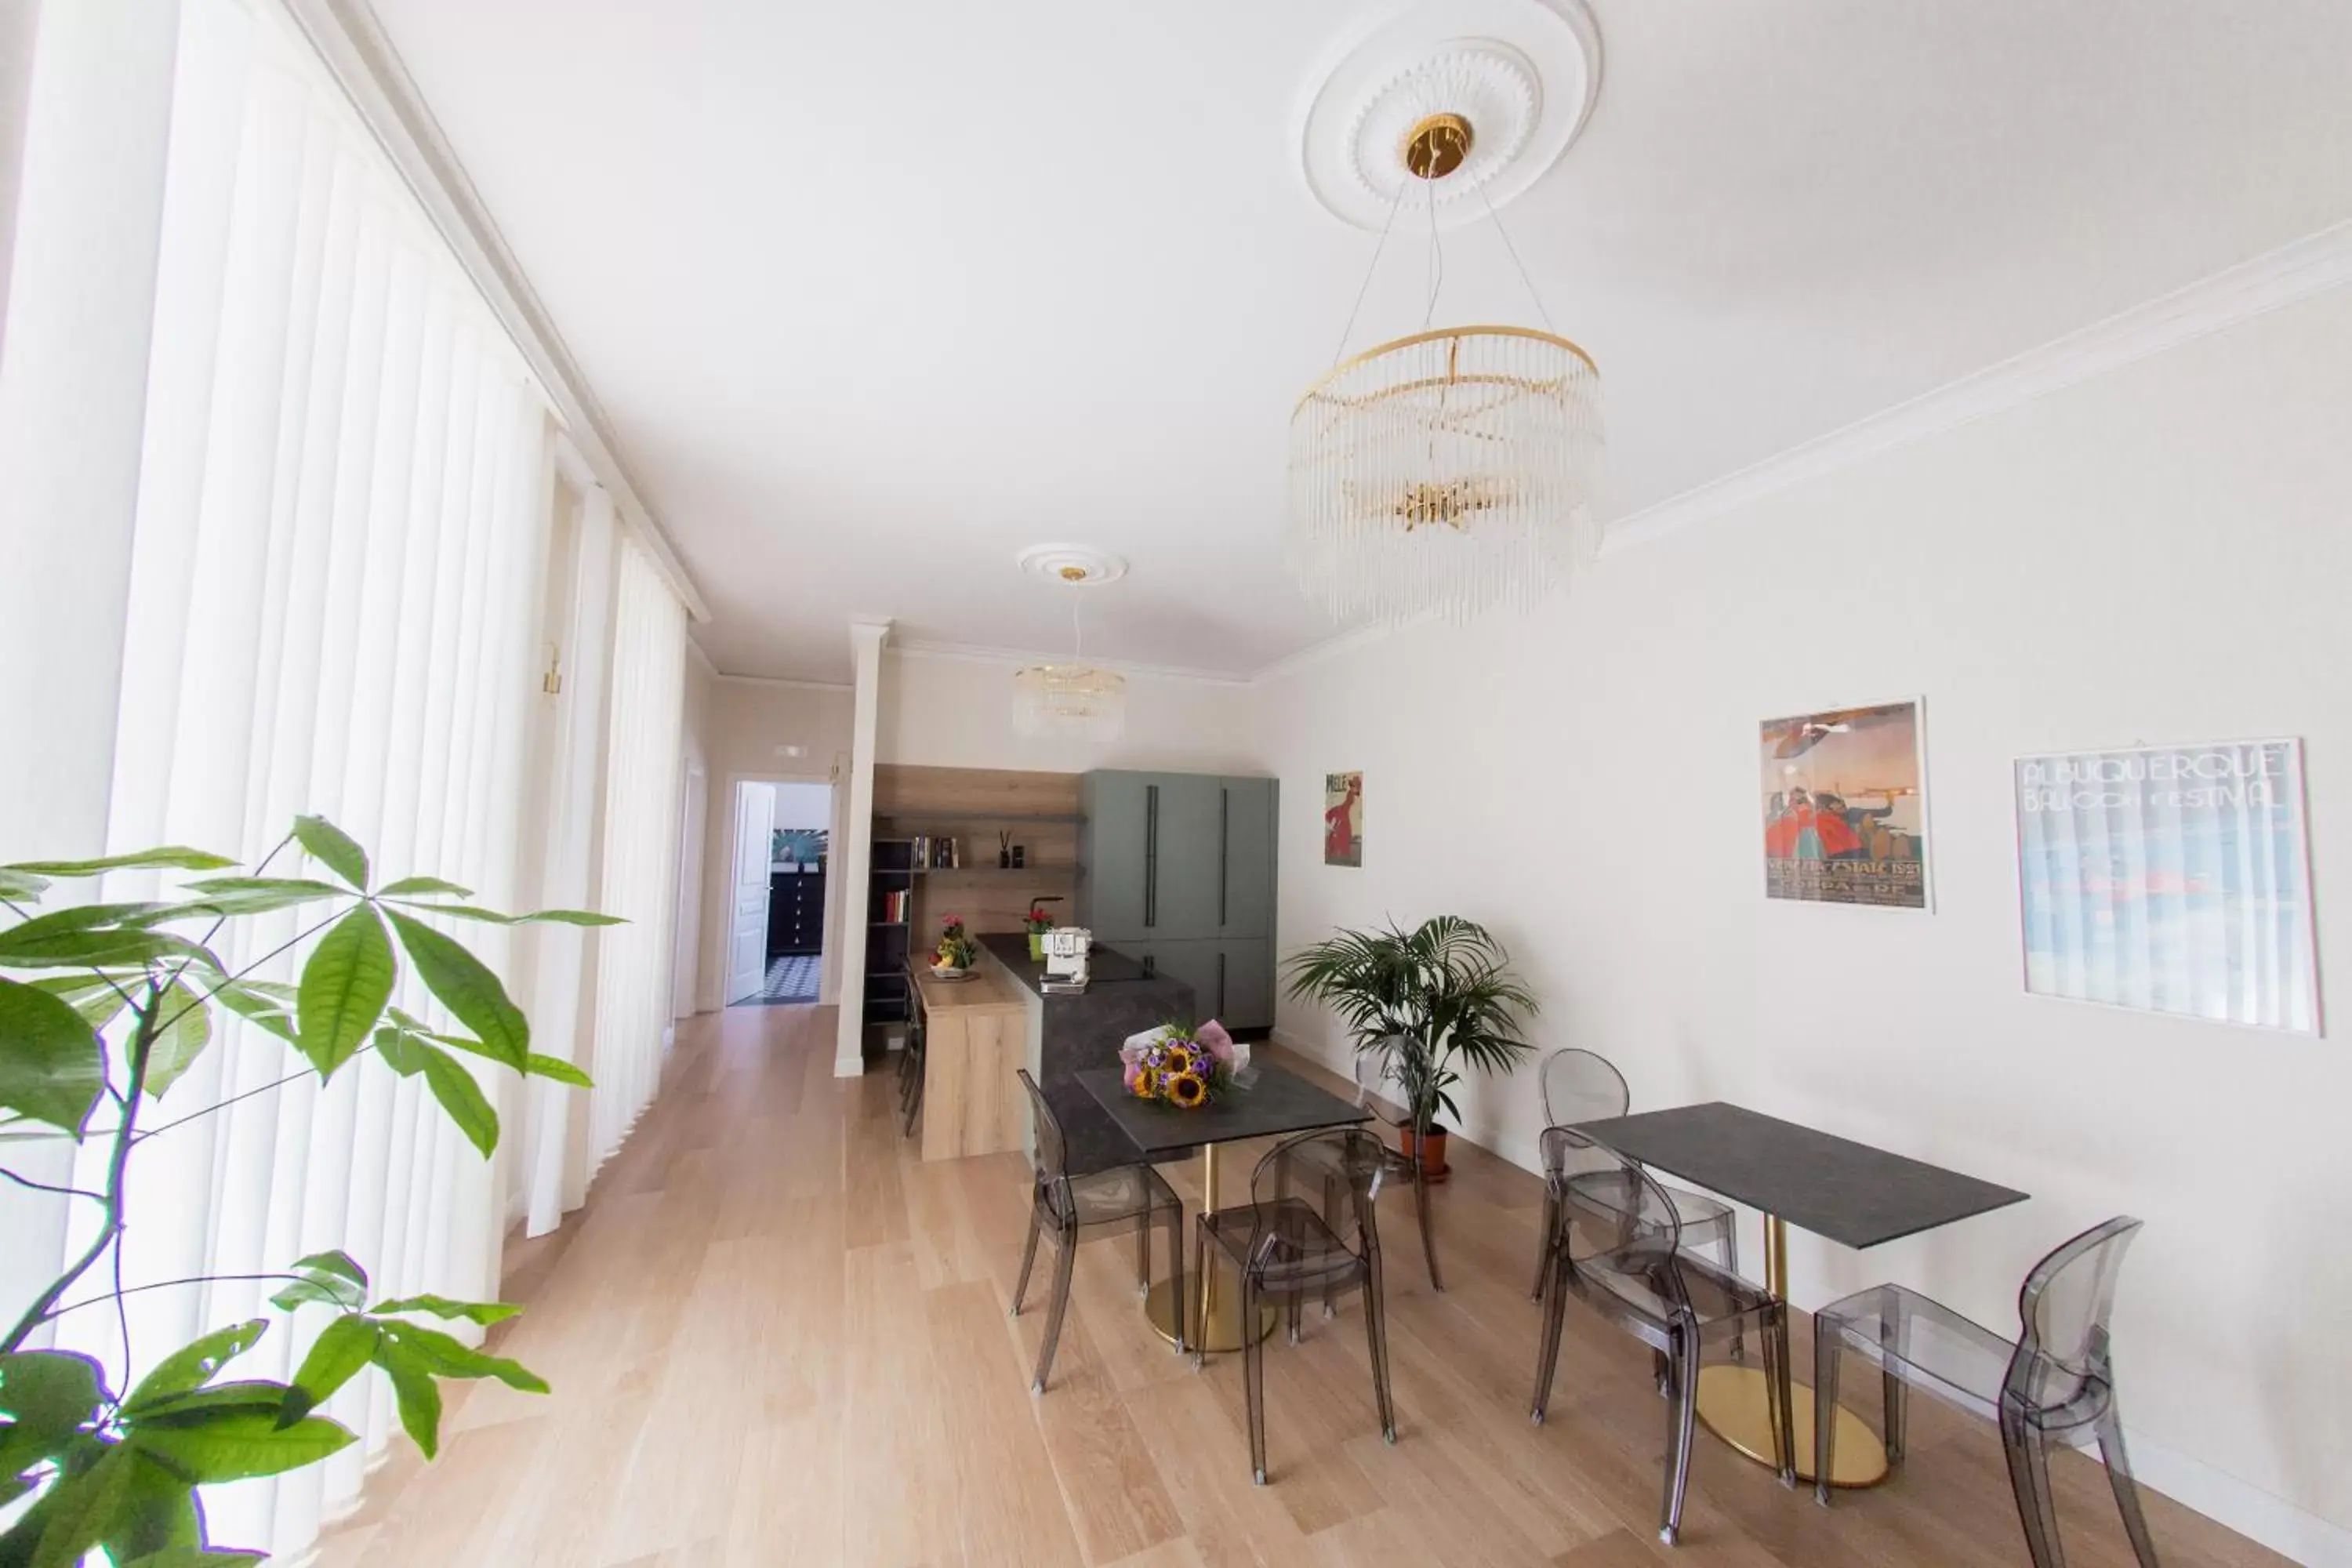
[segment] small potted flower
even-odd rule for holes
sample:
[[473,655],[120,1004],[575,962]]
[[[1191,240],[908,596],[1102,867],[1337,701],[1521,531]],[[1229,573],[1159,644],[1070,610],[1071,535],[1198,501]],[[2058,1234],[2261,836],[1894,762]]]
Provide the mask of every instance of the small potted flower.
[[1055,928],[1055,922],[1045,905],[1060,900],[1056,898],[1041,898],[1034,901],[1024,921],[1031,962],[1041,963],[1045,960],[1044,936]]
[[1164,1102],[1182,1110],[1196,1110],[1233,1088],[1235,1074],[1247,1068],[1248,1047],[1236,1043],[1221,1025],[1213,1020],[1196,1026],[1168,1023],[1129,1038],[1121,1047],[1125,1087],[1138,1098]]
[[978,961],[978,943],[968,934],[962,916],[951,914],[945,916],[931,967],[934,974],[944,979],[959,979],[969,972]]

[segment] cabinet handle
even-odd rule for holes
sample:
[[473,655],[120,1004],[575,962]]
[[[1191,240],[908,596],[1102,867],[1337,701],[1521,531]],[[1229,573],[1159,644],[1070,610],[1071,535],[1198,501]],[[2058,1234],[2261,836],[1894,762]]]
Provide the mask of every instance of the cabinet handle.
[[1218,955],[1217,1002],[1216,1013],[1220,1019],[1226,1009],[1226,954],[1220,951]]
[[1150,927],[1156,924],[1156,900],[1159,808],[1160,791],[1158,785],[1149,785],[1147,789],[1146,851],[1143,925]]
[[1230,788],[1221,788],[1221,815],[1219,853],[1219,924],[1222,929],[1227,922],[1227,898],[1230,826]]

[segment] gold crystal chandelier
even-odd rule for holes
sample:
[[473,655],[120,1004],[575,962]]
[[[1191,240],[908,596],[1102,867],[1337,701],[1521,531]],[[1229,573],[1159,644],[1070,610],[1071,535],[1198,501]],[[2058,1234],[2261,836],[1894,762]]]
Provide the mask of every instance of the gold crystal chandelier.
[[[1073,655],[1069,661],[1045,661],[1019,669],[1014,676],[1014,730],[1024,738],[1070,737],[1101,742],[1114,740],[1123,733],[1127,683],[1121,673],[1084,662],[1080,615],[1082,595],[1072,593]],[[1126,563],[1074,546],[1038,546],[1021,557],[1025,571],[1075,591],[1098,586],[1124,574]]]
[[[1465,115],[1433,112],[1412,126],[1397,153],[1409,178],[1400,182],[1372,267],[1415,183],[1430,205],[1431,282],[1423,330],[1341,359],[1296,403],[1290,426],[1288,555],[1302,586],[1338,619],[1398,621],[1434,611],[1459,621],[1497,604],[1528,605],[1591,561],[1598,543],[1592,494],[1601,441],[1598,368],[1581,347],[1551,331],[1496,324],[1431,329],[1444,265],[1436,242],[1438,187],[1469,157],[1477,132]],[[1519,261],[1489,201],[1486,210],[1516,265]]]

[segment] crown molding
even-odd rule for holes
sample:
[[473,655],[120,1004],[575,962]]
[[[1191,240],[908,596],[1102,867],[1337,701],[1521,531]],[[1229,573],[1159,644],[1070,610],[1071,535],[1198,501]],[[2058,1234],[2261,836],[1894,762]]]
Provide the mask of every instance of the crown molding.
[[2115,315],[1612,522],[1608,527],[1603,552],[1637,545],[1908,444],[2002,412],[2352,281],[2352,222],[2332,226]]
[[650,554],[693,620],[708,622],[712,614],[661,523],[651,511],[599,401],[431,112],[368,0],[282,0],[286,11],[310,43],[530,364],[556,414],[602,486],[614,495],[620,519]]
[[[894,639],[890,648],[899,656],[996,665],[1032,662],[1064,662],[1068,656],[1059,653],[924,639]],[[1109,659],[1092,660],[1122,674],[1209,684],[1236,686],[1250,684],[1256,677],[1193,668]]]
[[[2352,223],[2347,221],[2270,251],[1607,524],[1601,553],[1633,548],[1909,444],[1997,414],[2352,282]],[[1401,626],[1377,626],[1342,632],[1271,663],[1247,678],[1250,684],[1276,679],[1383,638]]]

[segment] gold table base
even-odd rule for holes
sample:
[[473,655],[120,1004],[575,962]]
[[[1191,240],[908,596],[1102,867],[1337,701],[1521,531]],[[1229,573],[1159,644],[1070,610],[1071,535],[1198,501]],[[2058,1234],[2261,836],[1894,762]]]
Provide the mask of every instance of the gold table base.
[[[1208,1292],[1209,1324],[1206,1337],[1188,1340],[1187,1344],[1213,1352],[1229,1352],[1243,1349],[1240,1293],[1229,1284],[1226,1289]],[[1175,1301],[1171,1280],[1162,1279],[1150,1286],[1144,1310],[1154,1331],[1171,1344],[1176,1343]],[[1261,1303],[1258,1338],[1261,1342],[1273,1332],[1281,1316],[1276,1306]],[[1196,1321],[1202,1302],[1195,1294],[1190,1319]]]
[[[1701,1369],[1697,1392],[1697,1415],[1709,1430],[1742,1455],[1766,1466],[1774,1464],[1769,1384],[1761,1368],[1739,1363],[1717,1363]],[[1839,1408],[1832,1485],[1842,1488],[1867,1488],[1885,1480],[1889,1469],[1884,1444],[1856,1413]],[[1814,1390],[1798,1383],[1790,1388],[1797,1476],[1807,1483],[1814,1480]]]
[[[1697,1416],[1709,1429],[1741,1455],[1768,1467],[1774,1465],[1771,1405],[1768,1382],[1760,1367],[1739,1363],[1702,1367],[1696,1398]],[[1884,1443],[1856,1414],[1841,1406],[1837,1413],[1834,1468],[1830,1484],[1843,1488],[1864,1488],[1881,1483],[1890,1471]],[[1814,1389],[1792,1380],[1790,1403],[1797,1475],[1804,1481],[1815,1481],[1814,1446]],[[1765,1247],[1764,1282],[1769,1293],[1786,1301],[1788,1279],[1786,1224],[1778,1215],[1762,1214]]]

